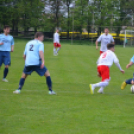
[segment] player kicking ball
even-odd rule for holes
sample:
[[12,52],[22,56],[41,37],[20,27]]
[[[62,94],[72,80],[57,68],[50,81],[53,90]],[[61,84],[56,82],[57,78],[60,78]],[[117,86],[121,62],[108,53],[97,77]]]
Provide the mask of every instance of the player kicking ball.
[[59,35],[58,31],[59,32],[58,28],[54,34],[54,40],[53,38],[54,42],[54,46],[53,51],[54,56],[57,56],[59,51],[61,48],[60,40]]
[[4,74],[3,72],[3,77],[2,81],[4,82],[8,82],[8,80],[6,78],[8,74],[9,70],[10,69],[8,69],[11,63],[10,51],[11,52],[15,51],[14,50],[14,40],[12,36],[8,34],[10,33],[10,27],[7,25],[5,25],[4,28],[4,33],[2,34],[0,34],[0,69],[3,63],[5,65]]
[[49,90],[49,94],[51,95],[55,95],[56,94],[52,89],[52,83],[49,71],[47,69],[44,65],[45,64],[44,57],[44,44],[41,42],[44,40],[44,36],[42,32],[37,32],[35,35],[35,39],[31,41],[29,41],[26,45],[24,53],[25,65],[22,75],[21,80],[20,78],[19,86],[17,90],[13,91],[14,94],[18,94],[21,93],[21,90],[28,75],[31,75],[32,72],[35,71],[41,76],[45,76],[46,78],[46,82],[48,86]]
[[99,88],[98,93],[103,93],[104,88],[107,86],[108,86],[110,79],[110,74],[109,69],[112,65],[113,63],[113,61],[118,68],[119,68],[122,73],[124,73],[124,69],[123,71],[119,63],[119,61],[114,52],[115,51],[114,44],[108,44],[107,47],[108,50],[106,52],[102,53],[97,62],[98,66],[97,64],[98,76],[102,78],[102,81],[98,83],[94,84],[89,84],[90,89],[90,93],[93,94],[94,94],[94,91],[96,87],[100,87],[100,90]]
[[[121,87],[122,91],[127,85],[128,84],[134,84],[134,75],[133,73],[133,78],[128,79],[122,83]],[[129,64],[127,64],[126,68],[128,69],[130,67],[134,64],[134,55],[131,59]]]

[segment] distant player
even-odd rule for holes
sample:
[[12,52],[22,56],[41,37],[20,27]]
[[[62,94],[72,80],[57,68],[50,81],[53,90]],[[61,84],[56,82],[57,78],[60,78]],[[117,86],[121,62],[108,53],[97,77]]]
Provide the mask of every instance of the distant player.
[[44,36],[42,32],[37,32],[35,35],[35,39],[28,42],[26,45],[24,53],[25,65],[22,75],[21,79],[20,80],[18,89],[13,92],[13,93],[18,94],[20,93],[23,86],[26,78],[27,78],[28,75],[31,75],[32,72],[35,71],[41,76],[45,76],[46,78],[46,82],[48,86],[50,96],[51,95],[56,94],[52,89],[52,83],[49,71],[47,69],[44,65],[45,64],[44,57],[44,44],[41,42],[44,40]]
[[94,94],[94,91],[96,87],[100,87],[100,90],[99,88],[98,93],[103,93],[103,89],[107,86],[108,86],[110,80],[110,76],[109,69],[112,65],[113,63],[113,61],[118,68],[119,68],[122,73],[124,73],[124,69],[123,71],[119,63],[119,61],[114,52],[115,51],[114,46],[114,44],[108,44],[107,46],[108,50],[106,52],[102,53],[98,60],[97,64],[98,76],[102,78],[102,81],[98,83],[94,84],[91,84],[89,85],[91,94]]
[[[128,84],[134,84],[134,75],[133,78],[128,79],[122,83],[121,87],[122,91],[126,86]],[[134,64],[134,55],[131,59],[129,64],[127,64],[126,68],[128,69],[130,67]]]
[[54,38],[53,36],[54,40],[53,38],[54,43],[54,47],[53,52],[54,56],[57,56],[58,54],[58,52],[61,48],[60,40],[59,35],[58,31],[59,32],[58,28],[54,34]]
[[111,43],[114,44],[114,39],[113,38],[109,33],[109,29],[107,28],[104,29],[104,34],[100,35],[100,36],[96,41],[96,49],[98,49],[98,43],[101,42],[100,52],[100,56],[103,52],[107,51],[107,44]]
[[14,40],[12,36],[8,34],[10,33],[10,27],[7,25],[5,25],[4,28],[4,33],[2,34],[0,34],[0,69],[3,63],[5,65],[4,74],[3,72],[3,77],[2,81],[7,82],[9,81],[6,79],[9,69],[8,70],[10,63],[11,65],[11,61],[10,52],[13,52],[14,50]]

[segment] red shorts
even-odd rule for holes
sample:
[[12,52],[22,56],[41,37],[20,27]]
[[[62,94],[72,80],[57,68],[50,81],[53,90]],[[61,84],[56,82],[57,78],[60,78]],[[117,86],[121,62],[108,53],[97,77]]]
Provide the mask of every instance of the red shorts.
[[103,52],[105,51],[100,51],[100,56]]
[[54,43],[54,47],[61,47],[61,44],[59,43]]
[[97,67],[97,70],[99,74],[102,78],[102,81],[109,80],[110,79],[109,68],[109,67],[105,65],[101,65]]

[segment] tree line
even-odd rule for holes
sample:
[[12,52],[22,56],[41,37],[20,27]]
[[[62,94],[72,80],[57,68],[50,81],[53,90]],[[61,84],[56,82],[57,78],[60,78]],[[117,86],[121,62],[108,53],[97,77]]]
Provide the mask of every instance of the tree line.
[[35,31],[39,30],[41,31],[52,32],[54,31],[56,27],[62,29],[60,30],[65,31],[68,33],[67,35],[69,38],[69,31],[77,31],[82,32],[83,29],[85,29],[89,32],[93,32],[97,29],[98,34],[100,34],[104,27],[108,26],[112,29],[118,34],[120,31],[122,26],[133,26],[134,6],[134,1],[132,0],[4,0],[0,1],[0,27],[1,29],[3,25],[7,24],[11,26],[13,31],[19,32],[18,31],[22,31],[26,32],[27,31],[31,28]]

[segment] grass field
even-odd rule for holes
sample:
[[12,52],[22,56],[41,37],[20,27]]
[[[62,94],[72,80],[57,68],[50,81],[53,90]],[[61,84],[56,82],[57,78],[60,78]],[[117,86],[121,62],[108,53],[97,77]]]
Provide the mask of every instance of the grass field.
[[[123,48],[120,46],[116,46],[116,53],[120,61],[122,67],[126,72],[123,76],[114,64],[111,68],[111,76],[112,78],[108,87],[105,88],[105,94],[101,95],[96,93],[94,95],[90,95],[88,84],[101,81],[97,76],[96,67],[96,62],[99,55],[99,51],[95,50],[95,46],[81,45],[69,45],[65,43],[62,44],[62,48],[57,57],[53,57],[53,47],[52,43],[48,42],[44,42],[45,46],[45,55],[46,65],[49,70],[50,71],[53,83],[53,90],[57,92],[56,96],[49,96],[45,80],[45,77],[40,77],[35,73],[28,77],[22,91],[20,95],[14,95],[12,92],[18,87],[18,83],[24,66],[24,60],[22,59],[23,51],[25,46],[26,40],[16,40],[15,47],[15,51],[11,54],[12,59],[12,63],[9,74],[7,78],[9,81],[8,83],[4,83],[0,80],[0,134],[114,134],[134,134],[134,95],[130,91],[130,86],[128,86],[123,92],[120,88],[121,82],[127,78],[132,77],[133,73],[133,66],[128,70],[125,69],[126,64],[127,64],[134,53],[134,48]],[[0,75],[1,79],[3,75],[3,70],[4,66],[2,66]]]

